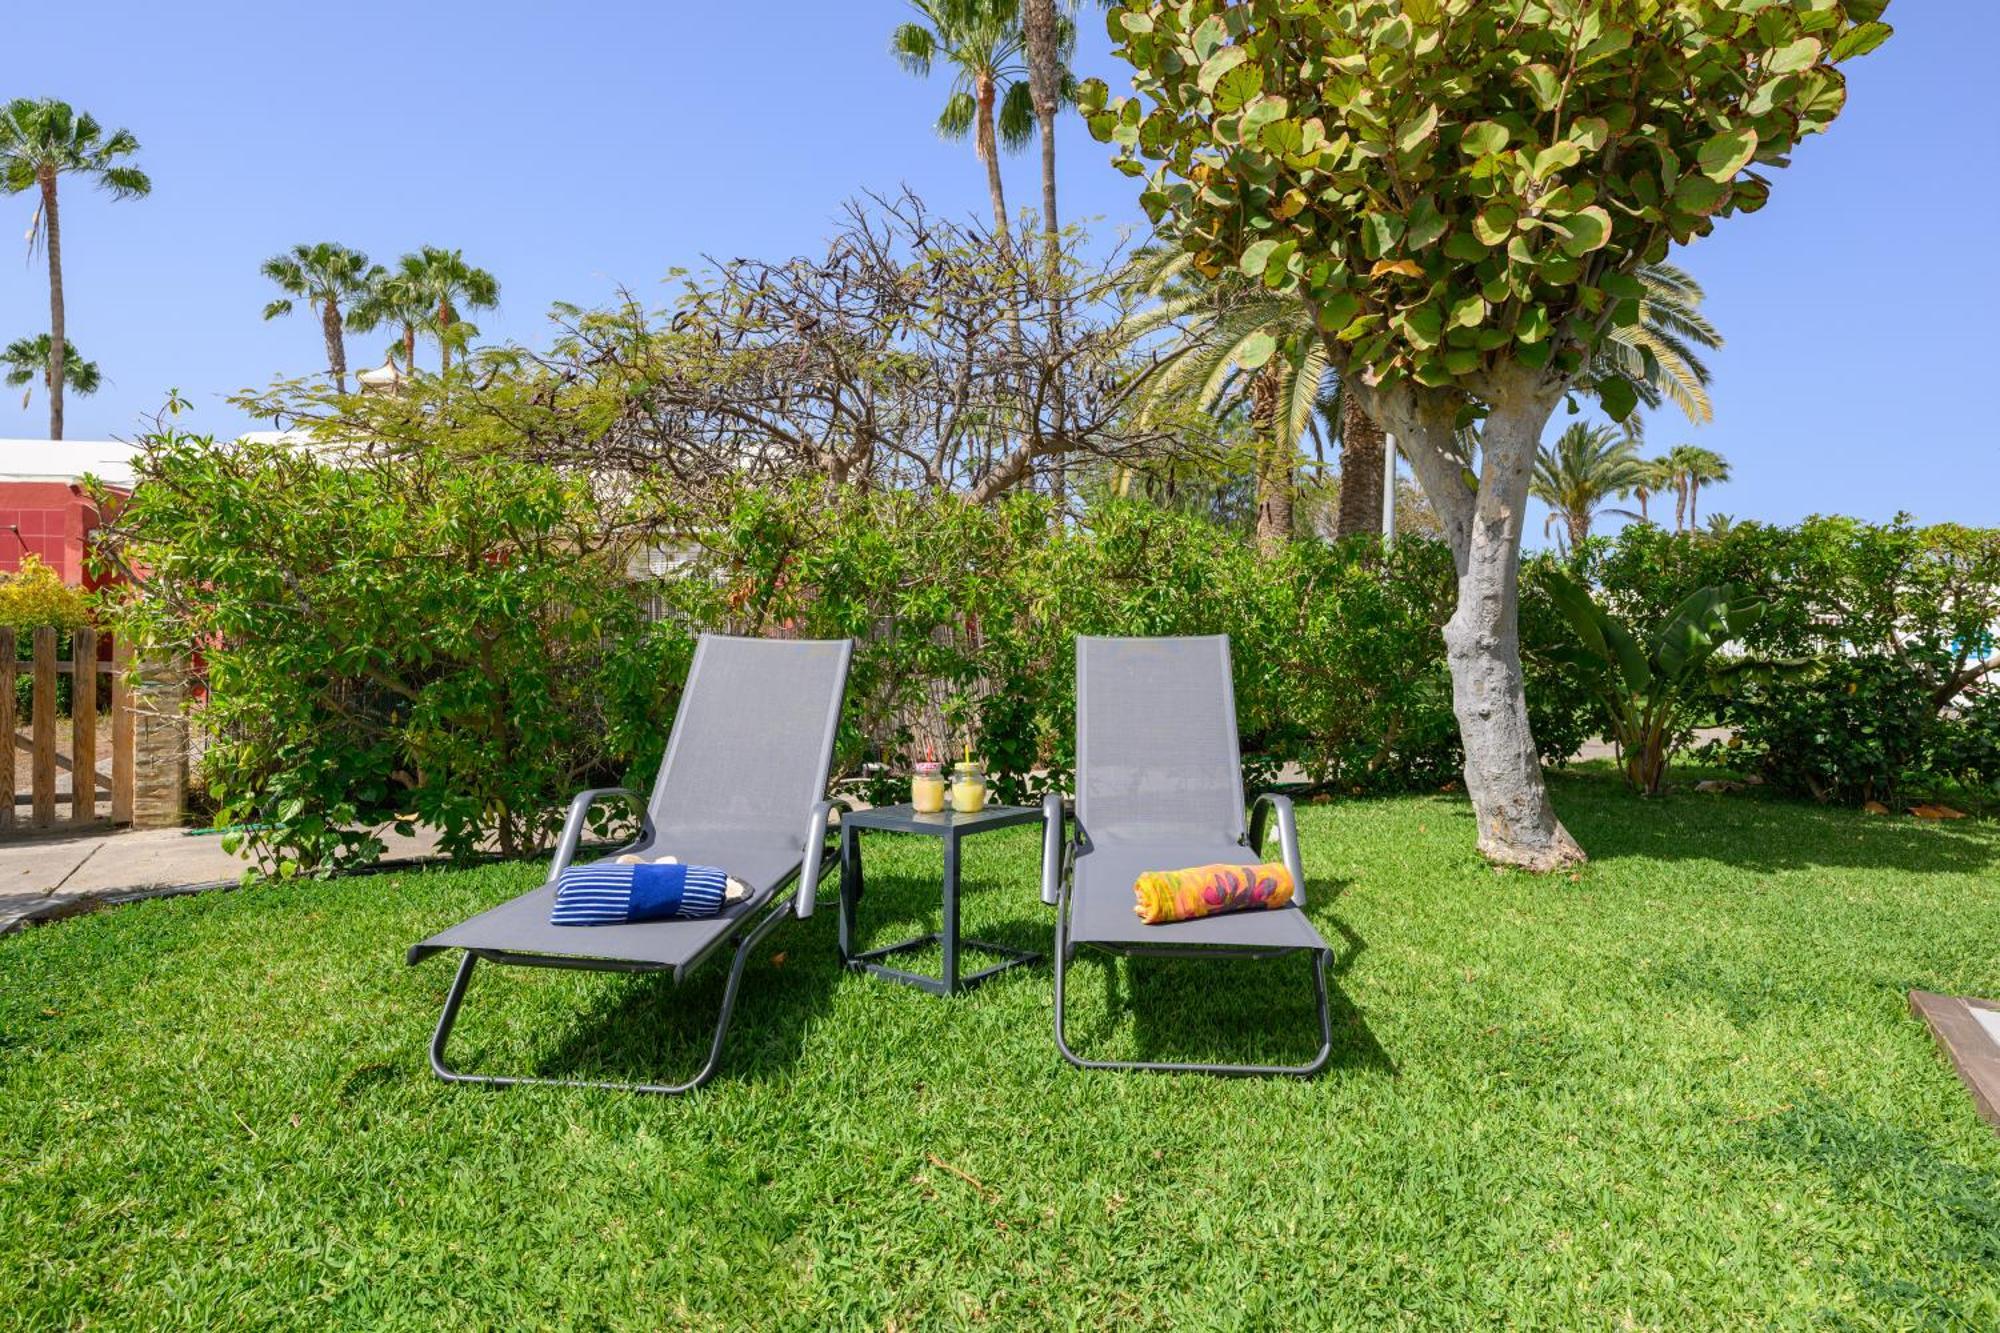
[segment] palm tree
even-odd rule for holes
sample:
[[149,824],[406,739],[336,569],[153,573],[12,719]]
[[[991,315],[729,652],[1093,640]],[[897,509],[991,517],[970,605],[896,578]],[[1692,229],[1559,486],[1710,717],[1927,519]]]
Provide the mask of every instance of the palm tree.
[[1663,262],[1640,265],[1633,275],[1646,291],[1639,301],[1638,324],[1613,328],[1595,356],[1591,378],[1600,381],[1615,377],[1629,381],[1646,407],[1656,409],[1671,399],[1696,426],[1713,421],[1713,405],[1707,390],[1712,374],[1699,352],[1721,348],[1724,339],[1699,311],[1706,292],[1691,275],[1674,265]]
[[262,314],[266,321],[293,313],[295,298],[305,300],[320,317],[330,372],[340,393],[346,393],[346,361],[343,330],[343,306],[366,297],[379,270],[370,266],[366,254],[335,243],[297,244],[289,252],[265,260],[259,271],[288,295],[267,304]]
[[1649,499],[1670,488],[1672,482],[1666,458],[1659,457],[1644,461],[1640,475],[1628,488],[1620,492],[1618,498],[1623,499],[1629,497],[1636,499],[1639,505],[1638,516],[1641,522],[1651,523],[1649,508]]
[[[1035,112],[1016,0],[909,0],[920,20],[902,23],[892,34],[891,50],[900,65],[917,76],[928,77],[934,61],[943,60],[955,69],[949,97],[935,125],[941,136],[954,140],[973,134],[976,154],[985,168],[997,239],[1004,250],[1012,244],[998,153],[1001,146],[1018,151],[1034,133]],[[1058,16],[1056,45],[1060,58],[1073,47],[1073,25]],[[1057,83],[1055,100],[1059,103],[1074,101],[1074,80],[1065,74]]]
[[377,266],[371,270],[365,291],[355,301],[347,314],[347,328],[357,332],[370,332],[385,326],[397,330],[397,338],[387,351],[392,365],[398,350],[402,352],[404,374],[415,372],[415,348],[419,329],[428,327],[432,312],[427,295],[417,290],[401,271],[390,271]]
[[1572,551],[1579,548],[1588,539],[1594,515],[1608,499],[1641,483],[1648,465],[1636,455],[1636,445],[1631,437],[1610,427],[1578,423],[1566,428],[1553,446],[1543,445],[1537,457],[1529,494],[1551,508],[1544,532],[1561,523]]
[[[49,384],[53,359],[50,355],[50,335],[44,333],[17,339],[0,350],[0,364],[5,366],[4,383],[9,387],[24,387],[22,408],[28,407],[34,383],[41,382],[46,389]],[[96,392],[102,382],[97,364],[80,358],[73,344],[65,347],[61,362],[67,388],[82,397]]]
[[1660,462],[1676,495],[1676,531],[1693,531],[1698,523],[1698,494],[1702,485],[1727,483],[1732,476],[1728,461],[1712,450],[1689,444],[1682,444],[1674,447]]
[[1075,80],[1068,66],[1073,53],[1075,33],[1073,23],[1057,11],[1056,0],[1025,0],[1022,24],[1032,105],[1040,136],[1042,203],[1045,260],[1052,280],[1057,270],[1059,239],[1055,135],[1056,118],[1061,107],[1074,101]]
[[1129,286],[1157,303],[1133,317],[1127,330],[1136,341],[1172,330],[1173,337],[1156,362],[1140,396],[1141,412],[1153,419],[1183,408],[1219,416],[1246,408],[1257,439],[1258,544],[1268,553],[1290,539],[1299,440],[1316,427],[1315,413],[1338,420],[1328,396],[1337,391],[1323,340],[1316,336],[1311,315],[1297,295],[1272,293],[1260,285],[1227,276],[1210,283],[1191,278],[1193,257],[1181,251],[1149,246],[1134,257]]
[[50,309],[47,383],[50,413],[50,439],[63,438],[64,387],[71,381],[63,363],[68,348],[61,266],[61,234],[58,183],[63,174],[92,179],[119,199],[141,197],[150,192],[151,182],[141,169],[119,163],[139,150],[138,140],[124,128],[106,135],[93,116],[77,112],[60,100],[17,98],[0,110],[0,190],[13,195],[38,187],[40,196],[35,219],[28,232],[31,253],[38,236],[45,241],[49,277]]
[[377,270],[367,293],[356,303],[348,323],[360,332],[386,324],[402,326],[406,368],[413,371],[416,334],[421,329],[439,341],[442,373],[449,370],[454,347],[462,348],[479,330],[461,317],[465,311],[493,309],[500,297],[497,280],[488,272],[465,263],[461,251],[428,246],[401,257],[394,270]]

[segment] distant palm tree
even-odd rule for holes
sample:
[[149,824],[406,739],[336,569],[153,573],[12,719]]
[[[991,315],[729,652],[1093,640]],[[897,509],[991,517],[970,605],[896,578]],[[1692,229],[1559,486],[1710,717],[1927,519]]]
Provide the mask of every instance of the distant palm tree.
[[1599,381],[1615,376],[1628,380],[1649,409],[1671,399],[1691,422],[1698,425],[1713,421],[1713,405],[1707,389],[1712,374],[1699,352],[1721,348],[1724,339],[1699,310],[1706,292],[1691,275],[1672,263],[1640,264],[1634,275],[1646,291],[1639,303],[1639,323],[1612,328],[1595,357],[1591,375]]
[[124,128],[106,135],[96,119],[55,99],[17,98],[0,109],[0,190],[11,195],[38,187],[41,199],[28,235],[31,252],[38,236],[45,239],[50,291],[49,367],[47,374],[51,439],[63,438],[64,388],[71,382],[64,365],[67,348],[58,182],[63,174],[92,179],[119,199],[141,197],[150,192],[151,181],[142,170],[119,162],[139,151],[138,140]]
[[[0,364],[5,366],[4,383],[9,387],[24,387],[22,408],[28,407],[34,383],[40,382],[46,389],[50,382],[51,364],[49,334],[41,334],[17,339],[0,350]],[[67,388],[82,396],[93,394],[100,387],[101,377],[97,365],[80,357],[72,343],[65,348],[62,364]]]
[[[978,158],[985,168],[997,239],[1003,248],[1011,248],[1011,235],[998,156],[1000,146],[1017,151],[1033,136],[1036,121],[1017,0],[909,0],[920,20],[902,23],[892,33],[891,50],[900,65],[918,77],[928,76],[935,61],[942,60],[955,69],[950,95],[935,125],[941,136],[954,141],[972,133]],[[1058,15],[1057,50],[1064,57],[1074,44],[1073,24]],[[1075,82],[1065,71],[1055,91],[1058,103],[1074,102]]]
[[1529,493],[1551,509],[1544,533],[1560,522],[1567,537],[1569,550],[1577,549],[1588,539],[1594,516],[1607,500],[1638,485],[1648,465],[1635,454],[1636,446],[1631,437],[1607,426],[1592,426],[1580,423],[1568,427],[1553,446],[1543,445],[1536,460]]
[[467,264],[460,250],[426,246],[399,261],[399,269],[413,290],[425,297],[431,308],[431,332],[440,342],[441,372],[449,370],[454,347],[462,348],[478,330],[463,320],[464,311],[495,309],[499,299],[498,281],[487,271]]
[[1671,477],[1664,456],[1644,461],[1641,473],[1628,489],[1620,492],[1618,498],[1623,499],[1629,497],[1635,499],[1639,505],[1638,517],[1643,522],[1650,523],[1649,500],[1672,487]]
[[384,327],[394,329],[398,336],[387,352],[392,365],[399,349],[402,353],[404,374],[414,373],[416,341],[419,329],[428,327],[432,312],[427,295],[417,290],[401,271],[392,271],[376,266],[371,272],[366,290],[355,301],[347,314],[347,327],[352,331],[366,333]]
[[1676,446],[1660,461],[1676,496],[1676,531],[1693,531],[1698,523],[1698,497],[1700,488],[1706,484],[1723,484],[1731,479],[1731,466],[1720,454],[1699,446],[1684,444]]
[[1075,80],[1068,66],[1074,49],[1075,25],[1058,11],[1056,0],[1025,0],[1022,24],[1032,104],[1040,135],[1041,175],[1045,261],[1052,276],[1056,272],[1059,234],[1055,136],[1056,118],[1061,106],[1074,102]]
[[371,268],[365,253],[334,243],[296,244],[289,252],[267,259],[260,268],[261,273],[288,295],[266,305],[263,315],[267,321],[294,312],[294,298],[306,301],[320,317],[330,372],[340,393],[347,392],[347,368],[343,331],[344,307],[366,297],[381,269]]
[[1266,552],[1280,547],[1293,536],[1292,515],[1299,442],[1322,421],[1338,420],[1337,381],[1309,312],[1296,295],[1274,293],[1240,278],[1198,280],[1185,252],[1150,246],[1134,257],[1128,286],[1156,303],[1133,317],[1127,331],[1135,341],[1172,331],[1140,396],[1141,411],[1152,418],[1187,409],[1219,416],[1246,409],[1257,440],[1257,542]]
[[449,370],[454,348],[461,349],[479,330],[463,318],[464,311],[493,309],[499,300],[499,285],[491,273],[467,264],[461,251],[427,246],[401,257],[393,270],[378,270],[367,294],[357,302],[349,319],[349,326],[364,332],[386,324],[402,327],[406,369],[413,370],[416,336],[420,330],[438,339],[441,373]]

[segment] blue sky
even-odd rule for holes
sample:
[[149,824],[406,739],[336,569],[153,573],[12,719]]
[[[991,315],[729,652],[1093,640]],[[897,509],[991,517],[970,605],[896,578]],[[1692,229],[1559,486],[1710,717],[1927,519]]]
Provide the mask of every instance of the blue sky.
[[[457,247],[502,280],[503,309],[479,321],[489,337],[541,340],[550,302],[607,300],[621,284],[649,296],[668,267],[735,255],[781,256],[816,249],[844,197],[909,184],[938,207],[984,213],[984,181],[968,144],[941,143],[930,129],[946,87],[906,76],[887,55],[887,33],[907,12],[896,0],[769,0],[732,4],[481,3],[104,4],[11,7],[0,95],[57,95],[139,135],[154,195],[124,204],[75,187],[64,198],[70,338],[106,372],[107,388],[69,406],[70,437],[130,436],[172,386],[194,401],[197,427],[228,432],[246,424],[221,399],[230,391],[322,367],[321,338],[307,317],[264,323],[260,260],[301,240],[338,239],[386,260],[424,243]],[[1669,411],[1651,423],[1651,446],[1696,440],[1730,457],[1738,479],[1704,501],[1735,516],[1787,521],[1815,511],[2000,523],[2000,446],[1983,330],[2000,299],[2000,144],[1984,88],[2000,14],[1988,0],[1901,0],[1888,12],[1898,37],[1851,69],[1850,108],[1830,134],[1806,143],[1762,214],[1731,220],[1679,257],[1709,289],[1709,312],[1730,342],[1715,358],[1717,423],[1697,433]],[[1066,214],[1107,228],[1137,224],[1136,189],[1071,119],[1058,135]],[[0,196],[0,339],[46,327],[45,273],[21,245],[32,203]],[[1098,16],[1086,10],[1079,69],[1119,81]],[[45,409],[0,394],[0,436],[42,435]],[[1010,203],[1032,205],[1038,190],[1032,152],[1006,162]],[[380,336],[353,345],[352,362],[378,360]]]

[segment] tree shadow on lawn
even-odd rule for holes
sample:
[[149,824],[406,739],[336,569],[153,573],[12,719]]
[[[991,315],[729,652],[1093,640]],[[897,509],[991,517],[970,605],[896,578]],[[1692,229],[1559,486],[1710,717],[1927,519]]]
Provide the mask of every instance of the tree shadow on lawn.
[[[679,987],[665,975],[594,979],[595,997],[563,1023],[565,1035],[541,1059],[535,1072],[540,1077],[616,1081],[679,1081],[705,1059],[733,952],[725,949]],[[837,872],[824,879],[815,915],[807,921],[786,920],[761,944],[746,968],[716,1080],[768,1078],[790,1066],[800,1055],[804,1034],[848,973],[838,956]],[[1039,902],[1039,883],[1009,875],[998,881],[983,867],[961,871],[961,934],[1040,954],[1045,979],[1055,915]],[[941,929],[942,865],[929,872],[891,868],[884,857],[869,869],[852,947],[859,951]],[[896,967],[938,973],[936,947],[891,959]],[[969,947],[960,953],[961,977],[997,960]],[[464,1068],[483,1069],[467,1054]]]
[[[666,973],[619,974],[563,971],[489,965],[479,968],[466,999],[467,1016],[453,1035],[452,1065],[473,1074],[527,1074],[537,1078],[628,1083],[674,1083],[686,1080],[707,1058],[735,949],[726,945],[679,985]],[[840,976],[830,895],[810,920],[787,919],[759,944],[746,965],[715,1080],[767,1078],[788,1068],[799,1056],[812,1018],[822,1013]],[[528,1039],[534,1052],[523,1069],[517,1043],[492,1038],[493,1021],[482,1022],[481,1009],[512,1009],[518,1029],[541,1025],[544,1040]],[[506,995],[508,989],[540,993]]]
[[[1261,960],[1122,956],[1080,946],[1069,968],[1068,1045],[1086,1058],[1226,1064],[1302,1065],[1318,1053],[1319,1040],[1310,955]],[[1348,924],[1324,909],[1346,885],[1344,881],[1312,880],[1307,884],[1312,917],[1335,951],[1327,969],[1332,1045],[1328,1068],[1371,1069],[1394,1076],[1397,1067],[1339,983],[1366,948],[1366,941]],[[1077,1000],[1087,995],[1092,973],[1103,975],[1101,1012],[1078,1023]],[[1129,1017],[1132,1026],[1128,1051],[1115,1034]]]
[[1757,873],[1816,867],[1896,870],[1901,872],[1977,874],[2000,867],[2000,840],[1985,821],[1930,823],[1904,815],[1870,816],[1843,809],[1824,807],[1759,792],[1717,794],[1684,792],[1646,799],[1598,779],[1555,776],[1552,795],[1562,821],[1596,862],[1624,859],[1710,860]]

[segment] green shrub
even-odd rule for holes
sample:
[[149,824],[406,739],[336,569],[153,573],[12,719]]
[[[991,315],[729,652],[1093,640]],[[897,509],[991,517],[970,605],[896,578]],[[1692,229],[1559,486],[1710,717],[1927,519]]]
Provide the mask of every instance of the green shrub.
[[[853,638],[858,642],[839,745],[840,768],[888,798],[923,744],[975,745],[1007,801],[1066,785],[1073,762],[1073,638],[1080,634],[1230,634],[1234,645],[1240,725],[1253,784],[1295,762],[1313,782],[1340,792],[1438,786],[1454,778],[1462,762],[1439,632],[1454,595],[1451,556],[1440,543],[1412,538],[1385,557],[1375,544],[1303,541],[1271,560],[1207,519],[1130,501],[1102,504],[1081,524],[1060,523],[1045,499],[1019,494],[994,505],[822,485],[712,492],[683,512],[555,468],[476,448],[449,432],[339,459],[291,446],[155,437],[137,460],[143,482],[107,537],[121,559],[150,573],[119,617],[145,643],[197,650],[206,668],[204,780],[219,811],[268,867],[286,874],[372,860],[384,849],[376,829],[433,823],[449,851],[526,849],[547,839],[570,792],[588,784],[650,781],[698,631]],[[1529,589],[1531,687],[1554,754],[1574,748],[1584,701],[1533,631],[1557,624],[1541,593]],[[670,554],[668,573],[649,576],[647,552]]]
[[1828,671],[1812,684],[1757,684],[1718,704],[1714,720],[1737,730],[1742,743],[1719,754],[1730,763],[1761,774],[1781,789],[1825,801],[1898,803],[1909,796],[1937,794],[1952,784],[1990,793],[2000,786],[2000,746],[1992,742],[1996,706],[1991,699],[1995,625],[2000,625],[2000,532],[1947,525],[1919,528],[1906,520],[1877,526],[1846,518],[1814,518],[1790,529],[1746,523],[1721,536],[1676,534],[1636,524],[1611,541],[1591,544],[1586,567],[1608,603],[1636,618],[1657,614],[1703,585],[1733,583],[1765,602],[1768,611],[1742,641],[1746,652],[1776,658],[1820,657]]
[[136,459],[141,483],[109,536],[129,562],[148,571],[144,595],[124,602],[119,615],[141,642],[200,651],[207,673],[205,777],[222,822],[249,824],[248,845],[278,874],[372,860],[384,848],[374,829],[421,820],[439,828],[446,849],[458,854],[488,844],[508,853],[543,842],[561,813],[558,793],[606,780],[642,780],[660,752],[692,641],[676,623],[645,624],[601,497],[583,480],[497,457],[433,450],[337,463],[289,446],[159,436]]

